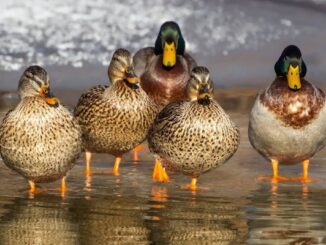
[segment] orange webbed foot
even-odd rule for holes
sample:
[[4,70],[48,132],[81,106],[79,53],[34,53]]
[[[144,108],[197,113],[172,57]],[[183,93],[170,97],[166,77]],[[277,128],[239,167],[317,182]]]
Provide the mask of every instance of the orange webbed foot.
[[298,177],[294,177],[290,179],[293,181],[301,182],[304,183],[309,183],[316,182],[319,180],[311,178],[302,176]]
[[290,182],[291,180],[292,179],[287,177],[281,176],[262,176],[257,178],[258,181],[267,182],[275,183],[282,182]]
[[165,167],[164,169],[160,161],[157,160],[156,159],[155,164],[152,177],[153,177],[153,181],[155,181],[164,183],[169,182],[169,178],[166,172]]
[[208,188],[206,187],[201,187],[203,186],[198,187],[197,182],[197,178],[192,178],[191,182],[190,183],[186,185],[181,187],[181,189],[189,190],[194,191],[204,190],[208,190]]

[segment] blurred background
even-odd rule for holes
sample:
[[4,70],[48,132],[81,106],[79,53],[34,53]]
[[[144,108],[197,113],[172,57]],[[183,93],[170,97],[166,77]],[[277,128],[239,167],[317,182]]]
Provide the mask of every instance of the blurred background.
[[145,46],[153,46],[160,26],[165,20],[174,20],[179,23],[187,43],[187,49],[197,60],[199,64],[207,66],[213,75],[217,88],[242,87],[264,88],[274,79],[273,65],[287,44],[297,44],[301,49],[308,68],[307,79],[321,86],[326,75],[325,27],[326,19],[326,0],[237,0],[197,0],[193,1],[179,0],[158,0],[154,1],[144,0],[137,1],[129,0],[78,0],[13,0],[7,1],[1,0],[0,5],[0,90],[15,90],[20,76],[25,68],[33,63],[44,66],[50,74],[53,88],[58,91],[62,90],[69,91],[84,90],[94,85],[107,83],[107,66],[115,49],[122,46],[134,52]]

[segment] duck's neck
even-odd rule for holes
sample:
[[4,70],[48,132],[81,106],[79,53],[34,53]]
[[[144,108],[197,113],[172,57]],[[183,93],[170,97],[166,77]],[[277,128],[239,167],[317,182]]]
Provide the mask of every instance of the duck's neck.
[[103,94],[103,98],[106,99],[112,98],[113,94],[117,96],[121,96],[121,97],[129,93],[134,91],[138,91],[139,87],[139,85],[129,84],[128,82],[121,80],[119,80],[115,82],[105,90]]

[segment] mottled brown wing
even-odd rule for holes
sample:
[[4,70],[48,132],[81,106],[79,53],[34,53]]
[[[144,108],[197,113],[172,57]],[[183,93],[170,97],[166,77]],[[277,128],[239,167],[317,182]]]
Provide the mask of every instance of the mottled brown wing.
[[92,104],[103,94],[105,90],[108,86],[103,85],[99,85],[92,88],[86,92],[82,94],[74,110],[74,116],[76,117],[85,109],[83,108],[87,108]]
[[140,49],[133,57],[133,62],[136,75],[139,77],[144,73],[149,62],[155,55],[154,52],[154,48],[152,47],[145,47],[147,48]]
[[[10,115],[10,113],[11,113],[15,110],[13,109],[12,109],[8,111],[5,115],[3,119],[1,124],[0,125],[3,125]],[[2,142],[1,141],[3,137],[3,127],[0,127],[0,151],[1,149]]]
[[186,101],[177,101],[167,105],[164,109],[160,111],[160,112],[156,117],[152,126],[149,131],[149,135],[148,140],[151,145],[150,138],[154,136],[154,134],[159,134],[164,131],[166,127],[171,124],[175,123],[182,112],[182,104]]

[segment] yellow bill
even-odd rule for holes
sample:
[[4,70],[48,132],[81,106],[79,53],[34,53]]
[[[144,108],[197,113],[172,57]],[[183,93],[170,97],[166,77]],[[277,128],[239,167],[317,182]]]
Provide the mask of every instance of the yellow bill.
[[41,86],[41,89],[40,94],[45,100],[48,105],[55,107],[59,106],[59,101],[57,97],[53,96],[53,95],[50,91],[49,85],[47,84],[45,84]]
[[129,67],[125,70],[127,71],[125,77],[128,83],[133,84],[135,84],[139,83],[139,80],[134,71],[133,67]]
[[212,96],[208,93],[200,93],[198,96],[198,98],[199,100],[206,99],[210,98]]
[[131,84],[135,84],[138,83],[138,77],[136,76],[132,76],[134,77],[127,77],[127,81]]
[[166,41],[164,44],[163,57],[163,65],[167,67],[173,67],[176,63],[176,49],[174,41],[173,43],[172,41],[169,45]]
[[291,89],[296,90],[300,89],[301,88],[300,75],[299,66],[298,64],[295,68],[291,65],[290,64],[289,69],[287,75],[288,85]]

